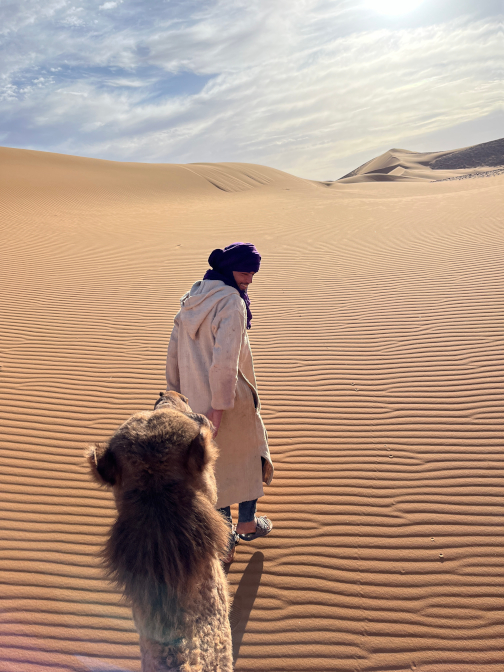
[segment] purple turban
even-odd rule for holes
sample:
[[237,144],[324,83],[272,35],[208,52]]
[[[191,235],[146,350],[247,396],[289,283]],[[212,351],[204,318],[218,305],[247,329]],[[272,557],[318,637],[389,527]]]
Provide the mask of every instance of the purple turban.
[[251,243],[246,243],[236,242],[222,249],[215,249],[210,255],[208,261],[209,265],[215,270],[224,274],[228,274],[233,271],[242,272],[258,272],[260,267],[261,257],[255,246]]
[[246,291],[240,290],[234,279],[233,271],[242,272],[258,272],[260,267],[261,257],[255,246],[251,243],[236,242],[222,249],[217,249],[213,250],[209,257],[208,262],[212,269],[207,271],[203,279],[206,280],[220,280],[227,285],[236,289],[245,303],[247,312],[247,329],[251,329],[251,324],[252,314],[250,310],[250,300]]

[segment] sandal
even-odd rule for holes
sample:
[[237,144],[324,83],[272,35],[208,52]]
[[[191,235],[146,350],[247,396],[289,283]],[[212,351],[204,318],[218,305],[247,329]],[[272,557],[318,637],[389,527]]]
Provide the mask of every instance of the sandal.
[[263,537],[270,533],[273,527],[272,521],[265,516],[261,516],[255,519],[256,525],[256,530],[254,533],[242,534],[238,534],[238,537],[244,541],[251,541],[261,537]]

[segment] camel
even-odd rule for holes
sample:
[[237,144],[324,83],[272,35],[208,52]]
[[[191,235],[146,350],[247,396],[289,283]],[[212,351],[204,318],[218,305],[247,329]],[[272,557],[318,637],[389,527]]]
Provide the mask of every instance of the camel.
[[217,449],[212,438],[212,426],[206,417],[192,413],[186,398],[175,392],[162,393],[153,411],[138,412],[120,427],[108,442],[91,446],[86,453],[93,480],[112,489],[116,501],[117,518],[111,529],[102,556],[108,576],[121,590],[132,608],[134,622],[140,638],[142,672],[232,672],[232,648],[229,618],[228,587],[221,560],[227,553],[230,529],[215,508],[217,497],[214,471]]

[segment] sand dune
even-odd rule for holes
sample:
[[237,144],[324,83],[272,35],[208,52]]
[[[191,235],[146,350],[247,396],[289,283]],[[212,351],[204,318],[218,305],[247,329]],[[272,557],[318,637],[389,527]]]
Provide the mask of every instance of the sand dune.
[[399,149],[392,149],[380,156],[373,159],[347,174],[336,182],[341,183],[376,181],[435,181],[465,176],[476,172],[483,174],[498,166],[504,166],[504,139],[497,140],[456,150],[422,153]]
[[103,578],[96,557],[114,513],[111,498],[88,479],[81,453],[88,442],[105,438],[136,409],[150,408],[164,384],[164,356],[179,297],[204,271],[209,250],[235,240],[254,240],[265,261],[251,289],[254,318],[251,341],[277,476],[258,510],[274,519],[275,530],[267,539],[240,546],[229,576],[234,605],[231,617],[237,671],[500,672],[504,669],[503,404],[504,288],[502,278],[504,175],[462,181],[343,184],[330,188],[265,167],[242,164],[143,165],[118,163],[1,148],[0,203],[2,306],[0,361],[1,434],[0,667],[1,672],[139,671],[138,641],[128,609]]

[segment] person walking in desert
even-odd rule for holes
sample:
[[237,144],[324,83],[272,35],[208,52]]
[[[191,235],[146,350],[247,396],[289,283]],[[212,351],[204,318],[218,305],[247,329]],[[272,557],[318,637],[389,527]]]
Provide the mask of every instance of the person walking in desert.
[[211,269],[181,299],[181,307],[175,318],[168,348],[166,368],[167,390],[174,390],[186,396],[193,411],[207,416],[216,429],[214,435],[219,449],[216,470],[218,493],[217,507],[232,526],[230,505],[240,504],[236,533],[232,532],[228,556],[223,562],[232,563],[237,536],[246,542],[268,534],[272,528],[272,522],[265,516],[256,516],[257,499],[264,494],[263,483],[270,484],[274,471],[267,442],[267,436],[260,414],[260,406],[247,330],[251,328],[251,315],[248,288],[260,267],[261,256],[252,243],[234,243],[222,249],[214,249],[208,260]]

